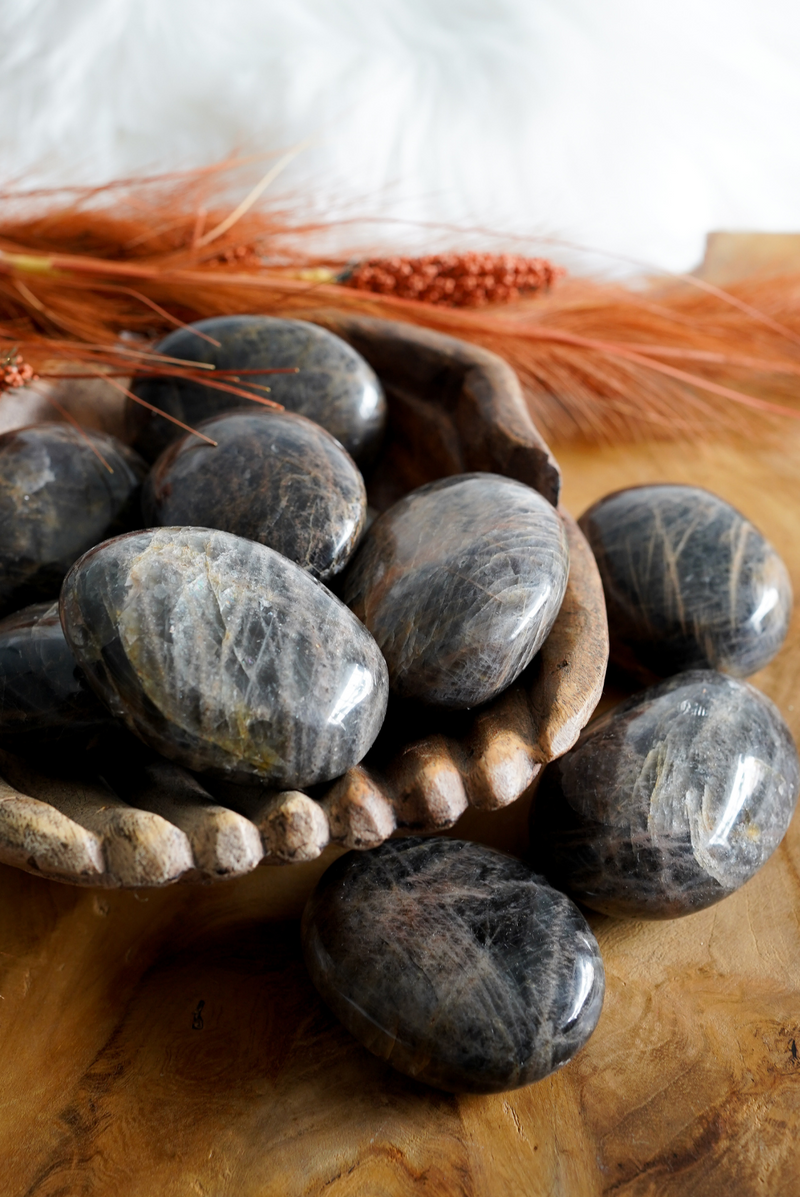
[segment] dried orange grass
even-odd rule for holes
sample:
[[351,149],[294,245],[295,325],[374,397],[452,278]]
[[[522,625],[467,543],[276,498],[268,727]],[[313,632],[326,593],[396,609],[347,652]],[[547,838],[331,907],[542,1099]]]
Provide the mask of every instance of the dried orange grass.
[[16,351],[37,370],[54,362],[68,372],[112,367],[126,373],[137,367],[182,372],[182,366],[152,357],[151,346],[171,328],[205,317],[236,312],[312,316],[316,309],[331,308],[422,325],[484,346],[504,356],[519,373],[533,417],[553,440],[580,438],[593,441],[751,431],[755,425],[800,415],[797,397],[800,363],[800,273],[743,280],[724,292],[682,279],[638,289],[571,278],[531,298],[472,310],[359,291],[335,281],[348,262],[316,257],[306,249],[324,225],[294,223],[289,212],[246,204],[223,206],[214,197],[219,169],[151,180],[129,181],[96,191],[0,197],[0,353]]

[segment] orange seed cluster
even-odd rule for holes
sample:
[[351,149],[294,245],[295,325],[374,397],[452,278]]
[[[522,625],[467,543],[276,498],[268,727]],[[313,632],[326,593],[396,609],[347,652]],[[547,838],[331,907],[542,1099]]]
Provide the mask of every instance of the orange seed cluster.
[[0,359],[0,392],[11,389],[21,387],[32,381],[36,381],[37,377],[29,363],[25,363],[21,354],[12,354]]
[[341,281],[348,286],[393,297],[456,307],[479,307],[494,303],[506,303],[551,285],[565,271],[544,259],[507,254],[495,255],[486,253],[468,252],[425,256],[414,258],[400,256],[381,259],[372,259],[359,264]]

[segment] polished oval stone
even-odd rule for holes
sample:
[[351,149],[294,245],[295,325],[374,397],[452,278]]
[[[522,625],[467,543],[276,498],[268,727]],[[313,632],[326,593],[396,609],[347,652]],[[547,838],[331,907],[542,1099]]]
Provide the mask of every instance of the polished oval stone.
[[[156,346],[155,352],[185,361],[211,363],[219,369],[250,370],[298,367],[299,373],[242,375],[239,382],[233,385],[230,378],[220,380],[277,403],[322,425],[358,460],[370,456],[381,439],[386,419],[386,401],[379,380],[367,362],[341,338],[307,321],[252,315],[212,317],[171,333]],[[136,395],[194,428],[199,422],[248,403],[246,399],[198,382],[166,377],[135,380],[133,390]],[[150,461],[183,432],[175,425],[129,400],[128,413],[135,436],[135,447]],[[220,343],[218,348],[192,331],[196,328]]]
[[23,754],[50,752],[72,754],[82,751],[93,737],[116,722],[88,685],[64,636],[59,617],[58,602],[31,605],[0,621],[0,748]]
[[724,500],[700,488],[665,484],[624,489],[599,500],[579,521],[598,562],[607,603],[612,657],[623,665],[637,664],[662,677],[690,668],[715,668],[739,677],[748,676],[764,666],[776,653],[785,639],[792,607],[792,587],[782,559],[756,528]]
[[[0,434],[0,615],[11,613],[37,600],[57,599],[63,577],[74,561],[86,550],[107,537],[136,526],[139,519],[139,488],[147,468],[138,456],[115,438],[95,431],[80,432],[68,424],[45,423]],[[93,445],[114,471],[109,472],[93,450]]]
[[324,580],[338,573],[347,562],[361,534],[366,516],[366,492],[360,472],[340,444],[318,424],[292,413],[265,410],[230,413],[202,423],[199,429],[218,443],[216,448],[190,434],[171,444],[159,458],[143,488],[143,512],[146,525],[190,525],[221,529],[269,546]]
[[784,836],[796,804],[800,782],[797,751],[791,735],[775,705],[749,684],[713,671],[694,670],[673,677],[630,698],[592,723],[572,750],[547,767],[537,792],[531,822],[533,861],[553,883],[587,905],[608,914],[637,918],[671,918],[708,907],[738,889],[764,864]]
[[334,1013],[365,1047],[411,1077],[449,1091],[486,1093],[512,1089],[539,1080],[567,1062],[584,1045],[598,1022],[604,994],[604,970],[596,941],[579,909],[519,860],[483,845],[442,838],[389,840],[373,851],[350,852],[330,866],[308,901],[301,923],[304,955],[313,983]]
[[65,634],[89,680],[108,707],[151,747],[190,769],[215,772],[243,781],[259,778],[285,788],[334,778],[361,759],[374,741],[384,717],[389,687],[385,664],[371,636],[339,600],[301,568],[267,547],[224,532],[199,528],[172,528],[133,533],[99,546],[81,558],[65,580],[60,606]]
[[465,708],[487,701],[511,684],[528,665],[547,636],[561,605],[568,577],[569,557],[564,527],[554,508],[537,492],[523,484],[501,476],[475,473],[446,478],[422,487],[403,498],[374,522],[344,576],[344,599],[372,633],[387,660],[392,688],[398,695],[452,708]]

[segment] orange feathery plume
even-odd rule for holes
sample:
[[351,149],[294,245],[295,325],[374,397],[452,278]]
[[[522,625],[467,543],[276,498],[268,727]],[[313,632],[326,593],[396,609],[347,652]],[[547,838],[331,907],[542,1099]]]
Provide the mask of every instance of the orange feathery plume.
[[[694,278],[637,288],[560,277],[563,272],[541,259],[464,253],[425,258],[370,259],[362,263],[314,256],[307,248],[325,225],[294,223],[287,212],[254,207],[263,183],[231,212],[213,201],[213,189],[220,170],[114,184],[104,190],[0,196],[0,361],[6,355],[2,385],[12,385],[23,362],[41,373],[198,373],[199,365],[176,362],[153,353],[153,346],[168,330],[205,317],[243,312],[309,316],[324,306],[423,325],[495,350],[518,371],[534,419],[549,438],[603,440],[747,430],[749,420],[798,416],[797,385],[800,369],[800,273],[747,278],[722,291]],[[237,394],[236,379],[216,370],[212,385]]]

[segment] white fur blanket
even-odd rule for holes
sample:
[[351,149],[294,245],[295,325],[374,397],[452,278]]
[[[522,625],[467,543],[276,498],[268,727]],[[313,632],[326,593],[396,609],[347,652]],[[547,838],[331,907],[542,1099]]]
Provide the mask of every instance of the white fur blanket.
[[[284,149],[311,137],[311,143],[274,186],[312,194],[321,210],[331,214],[370,214],[527,234],[548,234],[677,270],[694,266],[709,228],[797,229],[800,225],[800,7],[795,0],[309,0],[6,0],[0,6],[0,160],[4,177],[39,183],[96,182],[133,172],[200,165],[239,152]],[[362,242],[422,242],[424,232],[415,224],[361,229]],[[509,242],[508,249],[543,251],[547,246]]]

